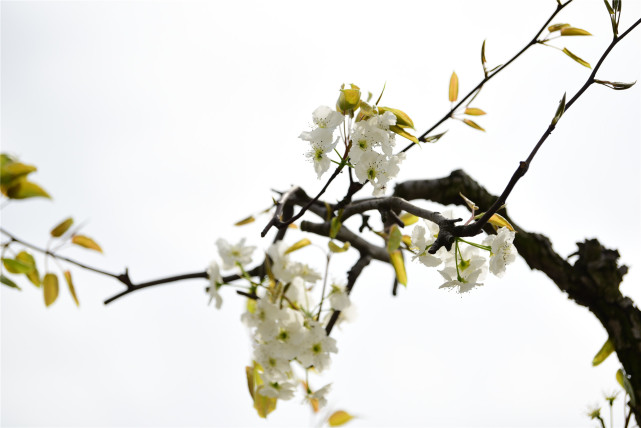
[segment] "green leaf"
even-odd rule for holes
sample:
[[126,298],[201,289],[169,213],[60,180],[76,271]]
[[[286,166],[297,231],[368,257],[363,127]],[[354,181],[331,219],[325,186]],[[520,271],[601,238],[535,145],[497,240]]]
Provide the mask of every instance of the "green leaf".
[[579,28],[571,27],[566,27],[562,29],[561,30],[561,36],[591,36],[592,34],[585,30]]
[[557,31],[564,29],[562,28],[570,27],[570,24],[564,23],[560,23],[562,24],[554,24],[548,27],[548,31],[551,33]]
[[605,4],[609,14],[612,15],[615,13],[610,4],[608,1],[609,0],[604,0]]
[[50,232],[51,236],[54,237],[59,237],[61,236],[70,228],[74,221],[71,217],[70,217],[57,224]]
[[25,199],[35,197],[40,197],[51,198],[49,194],[43,189],[38,185],[32,182],[27,181],[23,178],[18,180],[14,185],[12,181],[12,183],[8,188],[6,194],[9,198],[14,199]]
[[64,271],[64,276],[68,286],[69,291],[73,299],[78,307],[79,307],[79,300],[78,300],[74,285],[72,280],[71,273],[68,269],[67,271]]
[[482,64],[485,71],[485,65],[487,61],[486,62],[485,51],[486,40],[484,40],[482,44],[481,55]]
[[31,266],[31,270],[25,274],[31,283],[40,288],[41,282],[39,274],[37,269],[36,262],[33,256],[25,251],[21,251],[16,257],[16,259],[24,264]]
[[449,131],[445,131],[445,132],[433,136],[429,136],[422,139],[421,141],[428,143],[434,143],[437,141]]
[[402,253],[400,249],[399,249],[390,254],[390,259],[393,266],[395,270],[396,276],[399,282],[405,286],[407,286],[407,277]]
[[330,225],[330,232],[329,237],[332,239],[336,238],[336,237],[342,226],[342,222],[340,220],[340,215],[332,218]]
[[623,388],[630,398],[630,404],[634,407],[636,404],[636,400],[634,394],[634,390],[629,380],[627,373],[623,369],[619,369],[616,374],[617,381]]
[[387,251],[391,254],[397,250],[400,246],[402,238],[402,234],[397,224],[393,224],[390,229],[388,242],[387,243]]
[[487,222],[493,225],[495,230],[496,230],[501,227],[507,227],[510,231],[514,231],[513,227],[505,218],[500,215],[496,213],[491,216],[491,218]]
[[483,128],[473,121],[469,119],[462,119],[463,123],[464,123],[473,128],[485,132],[485,129]]
[[4,258],[2,259],[4,266],[8,272],[15,274],[25,274],[33,270],[33,266],[22,261],[8,258]]
[[563,51],[563,52],[571,58],[580,64],[586,67],[591,69],[591,65],[587,62],[577,56],[566,48],[564,46]]
[[386,82],[385,81],[384,86],[376,102],[376,103],[373,104],[376,106],[377,106],[381,99],[385,90],[386,86]]
[[54,303],[58,297],[59,291],[59,286],[58,279],[56,275],[52,273],[47,273],[43,279],[44,297],[45,304],[47,307]]
[[303,239],[298,241],[288,248],[284,253],[284,254],[288,254],[292,252],[296,251],[302,248],[311,244],[310,240],[306,238]]
[[102,253],[103,252],[101,248],[93,239],[83,235],[74,235],[71,241],[74,244],[85,248],[94,250]]
[[329,416],[328,421],[329,426],[333,427],[337,426],[341,426],[345,424],[355,417],[347,412],[342,410],[337,410],[333,414]]
[[21,163],[17,162],[8,162],[3,165],[1,169],[0,178],[0,185],[7,186],[15,180],[25,177],[29,174],[37,170],[35,166]]
[[458,89],[459,85],[458,78],[455,72],[453,72],[451,76],[449,87],[449,100],[450,102],[454,102],[457,100],[458,96]]
[[389,127],[389,130],[417,144],[419,143],[419,140],[404,129],[397,125],[393,125]]
[[597,353],[593,359],[592,364],[593,366],[597,366],[607,359],[609,355],[611,355],[614,351],[614,346],[610,339],[608,339]]
[[21,290],[21,288],[15,283],[13,281],[2,274],[0,274],[0,282],[5,285],[16,289]]
[[414,224],[419,221],[419,217],[410,213],[405,213],[400,216],[401,221],[403,221],[404,225],[407,226]]
[[475,211],[479,209],[479,208],[475,203],[465,196],[460,192],[459,191],[459,196],[463,199],[466,204],[471,211]]
[[616,90],[623,90],[628,89],[633,86],[636,82],[637,81],[631,82],[633,83],[615,82],[606,81],[595,79],[594,82]]
[[382,114],[387,111],[392,112],[396,116],[397,120],[396,125],[404,128],[408,127],[409,128],[414,129],[414,125],[412,119],[404,112],[398,109],[391,108],[387,107],[378,107],[379,114]]
[[562,116],[564,114],[566,98],[566,94],[565,92],[562,98],[559,103],[559,107],[558,105],[557,110],[555,113],[555,115],[552,121],[552,125],[555,125]]

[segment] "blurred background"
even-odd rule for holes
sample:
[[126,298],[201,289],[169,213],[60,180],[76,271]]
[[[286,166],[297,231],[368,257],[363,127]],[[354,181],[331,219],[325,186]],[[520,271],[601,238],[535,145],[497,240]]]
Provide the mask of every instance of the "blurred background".
[[[2,226],[27,241],[44,247],[51,227],[70,215],[104,248],[104,255],[68,247],[63,254],[117,274],[127,267],[134,282],[202,270],[217,256],[214,243],[220,236],[234,242],[243,237],[258,248],[256,260],[272,239],[259,237],[267,217],[242,228],[233,223],[271,205],[272,189],[285,190],[295,183],[314,195],[322,185],[303,155],[307,145],[296,137],[312,126],[311,112],[320,105],[334,105],[341,83],[354,83],[376,95],[387,85],[381,104],[405,110],[413,119],[419,135],[449,111],[448,84],[452,70],[459,75],[461,97],[483,78],[479,52],[484,39],[490,68],[505,62],[530,40],[556,7],[556,1],[464,1],[444,2],[80,2],[1,2],[1,149],[39,168],[31,177],[54,197],[14,202],[2,209]],[[335,332],[339,350],[329,371],[311,381],[316,388],[333,382],[328,410],[344,409],[357,416],[350,426],[588,426],[587,406],[605,403],[602,393],[616,390],[616,355],[594,369],[590,361],[608,337],[594,316],[568,299],[544,274],[531,271],[520,258],[501,279],[489,276],[484,286],[462,296],[437,289],[442,280],[438,272],[413,263],[408,269],[409,285],[392,298],[393,270],[374,261],[357,282],[352,297],[358,317]],[[299,395],[262,420],[257,417],[247,391],[244,368],[252,357],[248,331],[239,321],[245,302],[230,289],[223,289],[224,307],[207,306],[206,280],[193,280],[144,289],[106,306],[102,302],[124,288],[117,281],[72,267],[81,307],[76,307],[63,284],[58,302],[45,309],[41,291],[22,279],[22,292],[1,287],[1,423],[6,426],[312,426],[318,423]],[[639,87],[617,92],[596,84],[568,111],[508,200],[511,217],[524,229],[548,234],[560,255],[573,254],[577,241],[596,237],[607,247],[617,249],[630,269],[621,290],[637,302],[641,299],[640,106]],[[489,82],[472,105],[489,113],[477,119],[485,134],[452,120],[437,130],[450,130],[438,143],[411,150],[397,180],[436,178],[460,167],[497,195],[547,127],[564,92],[572,96],[591,72],[557,50],[537,45]],[[611,40],[610,20],[601,0],[576,0],[554,19],[590,31],[594,37],[567,37],[553,41],[594,65]],[[640,29],[616,46],[597,77],[626,83],[639,79]],[[357,256],[351,251],[333,259],[329,276],[340,281]],[[620,24],[624,30],[641,16],[639,2],[626,2]],[[323,251],[312,246],[296,254],[322,268]],[[328,202],[340,198],[348,184],[344,174],[327,194]],[[618,399],[615,420],[621,426],[622,400]],[[299,240],[303,234],[293,230],[287,241]],[[324,252],[327,240],[313,239]]]

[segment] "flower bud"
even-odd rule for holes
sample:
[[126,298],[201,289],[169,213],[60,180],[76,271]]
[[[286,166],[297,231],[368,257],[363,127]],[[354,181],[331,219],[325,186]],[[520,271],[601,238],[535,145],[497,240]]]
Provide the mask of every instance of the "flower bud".
[[353,84],[350,84],[351,88],[346,90],[343,85],[341,86],[340,93],[336,106],[338,111],[344,115],[349,114],[353,114],[354,110],[358,108],[360,104],[360,97],[361,95],[359,87]]

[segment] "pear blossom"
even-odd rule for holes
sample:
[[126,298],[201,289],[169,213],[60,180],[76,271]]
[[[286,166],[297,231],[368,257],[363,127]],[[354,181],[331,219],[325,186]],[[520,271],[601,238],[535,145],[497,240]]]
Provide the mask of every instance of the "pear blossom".
[[289,381],[273,381],[269,379],[264,379],[265,383],[258,391],[259,394],[267,397],[276,398],[284,400],[292,399],[296,386],[293,382]]
[[400,170],[399,165],[405,158],[405,153],[401,153],[390,158],[385,155],[373,152],[366,152],[355,166],[355,173],[360,183],[364,183],[369,180],[374,186],[374,190],[373,194],[376,196],[383,194],[386,189],[387,182],[396,176]]
[[491,235],[487,236],[482,244],[491,247],[490,268],[489,266],[490,272],[499,277],[504,275],[507,265],[515,261],[516,257],[516,249],[513,243],[515,236],[515,232],[511,231],[506,227],[501,227],[498,231],[496,235]]
[[337,351],[335,338],[328,337],[324,329],[317,321],[310,321],[310,328],[305,337],[305,341],[301,346],[301,352],[297,355],[297,359],[303,367],[307,368],[313,366],[320,372],[329,366],[330,360],[329,353],[336,353]]
[[330,383],[321,388],[314,392],[311,392],[311,390],[308,390],[304,401],[312,402],[315,399],[318,404],[318,408],[323,408],[327,403],[326,395],[329,393],[332,384]]
[[344,116],[327,106],[319,106],[312,114],[314,123],[319,128],[333,130],[344,121]]
[[245,246],[245,238],[242,238],[238,244],[232,245],[224,239],[220,238],[216,242],[220,255],[223,261],[223,269],[232,269],[237,263],[244,265],[251,263],[252,258],[251,256],[256,247],[254,246]]
[[215,299],[216,303],[215,305],[217,309],[220,309],[222,305],[222,298],[218,292],[218,287],[223,284],[223,280],[221,275],[219,266],[216,261],[212,261],[207,270],[207,274],[210,281],[208,292],[210,297],[209,304]]
[[442,258],[446,252],[444,247],[440,248],[435,255],[429,254],[427,251],[429,246],[430,246],[434,243],[439,232],[439,226],[432,222],[425,221],[424,224],[428,225],[429,233],[427,233],[425,227],[419,224],[414,227],[411,238],[412,245],[411,249],[417,252],[413,259],[414,260],[418,259],[423,264],[428,267],[434,267],[439,266],[442,262]]
[[347,309],[351,304],[348,293],[346,293],[345,286],[343,285],[332,284],[332,288],[331,292],[329,296],[330,305],[332,309],[340,311]]
[[[456,244],[447,254],[444,268],[438,272],[444,277],[445,281],[439,288],[454,288],[461,294],[469,291],[476,286],[484,285],[479,282],[485,277],[486,271],[485,263],[486,259],[478,255],[478,250],[476,247],[468,246],[461,251]],[[461,254],[455,254],[456,250]]]

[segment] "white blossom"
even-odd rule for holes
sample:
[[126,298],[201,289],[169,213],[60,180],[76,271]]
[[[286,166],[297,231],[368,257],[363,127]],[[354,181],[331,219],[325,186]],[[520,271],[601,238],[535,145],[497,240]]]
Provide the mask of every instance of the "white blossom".
[[318,404],[319,409],[324,407],[327,403],[326,395],[329,393],[332,384],[328,384],[323,387],[312,393],[308,391],[304,401],[309,401],[316,400]]
[[478,255],[478,249],[472,246],[468,246],[461,251],[459,246],[460,253],[455,256],[456,246],[454,245],[451,251],[447,254],[444,268],[438,272],[444,277],[445,281],[439,288],[451,288],[455,289],[460,293],[464,293],[469,291],[476,286],[484,285],[478,281],[481,281],[485,275],[486,264],[485,266],[486,259]]
[[405,154],[401,153],[390,158],[382,154],[373,151],[364,153],[355,167],[355,173],[360,183],[364,183],[369,180],[374,186],[374,190],[373,194],[376,196],[383,194],[386,189],[387,182],[396,176],[400,170],[399,165],[401,161],[405,159]]
[[419,224],[414,227],[411,238],[412,244],[412,248],[416,253],[412,260],[418,259],[423,264],[428,267],[436,267],[442,263],[442,257],[445,255],[446,251],[442,246],[435,255],[429,254],[427,250],[434,243],[439,232],[439,226],[432,222],[425,221],[424,223],[428,226],[429,233],[428,231],[427,233],[425,227]]
[[332,284],[332,288],[331,292],[329,296],[330,305],[332,309],[340,311],[347,309],[351,304],[348,293],[346,293],[345,286],[343,285]]
[[327,106],[319,106],[312,114],[314,123],[320,128],[333,130],[344,121],[344,116]]
[[222,305],[222,298],[218,292],[218,287],[223,284],[223,280],[221,275],[219,266],[216,261],[212,261],[207,269],[207,273],[210,283],[208,293],[210,297],[209,304],[215,299],[216,302],[215,305],[217,309],[220,309]]
[[235,267],[236,263],[243,265],[250,263],[252,259],[251,256],[256,247],[254,246],[244,246],[245,238],[241,239],[238,244],[232,245],[224,239],[220,238],[216,242],[220,255],[223,261],[223,269],[230,269]]
[[264,396],[273,398],[277,398],[283,400],[288,400],[292,398],[294,394],[296,386],[292,381],[276,381],[268,378],[264,378],[265,383],[258,391],[258,393]]
[[301,352],[297,355],[297,359],[303,367],[307,368],[312,366],[320,372],[329,366],[330,362],[329,353],[337,353],[336,340],[327,335],[324,328],[318,322],[312,321],[309,331],[307,333],[304,341],[301,345]]
[[488,235],[483,242],[483,245],[491,246],[490,268],[490,272],[499,277],[504,275],[507,265],[515,261],[516,257],[516,249],[513,243],[515,236],[515,232],[511,231],[506,227],[501,227],[498,231],[496,235]]

